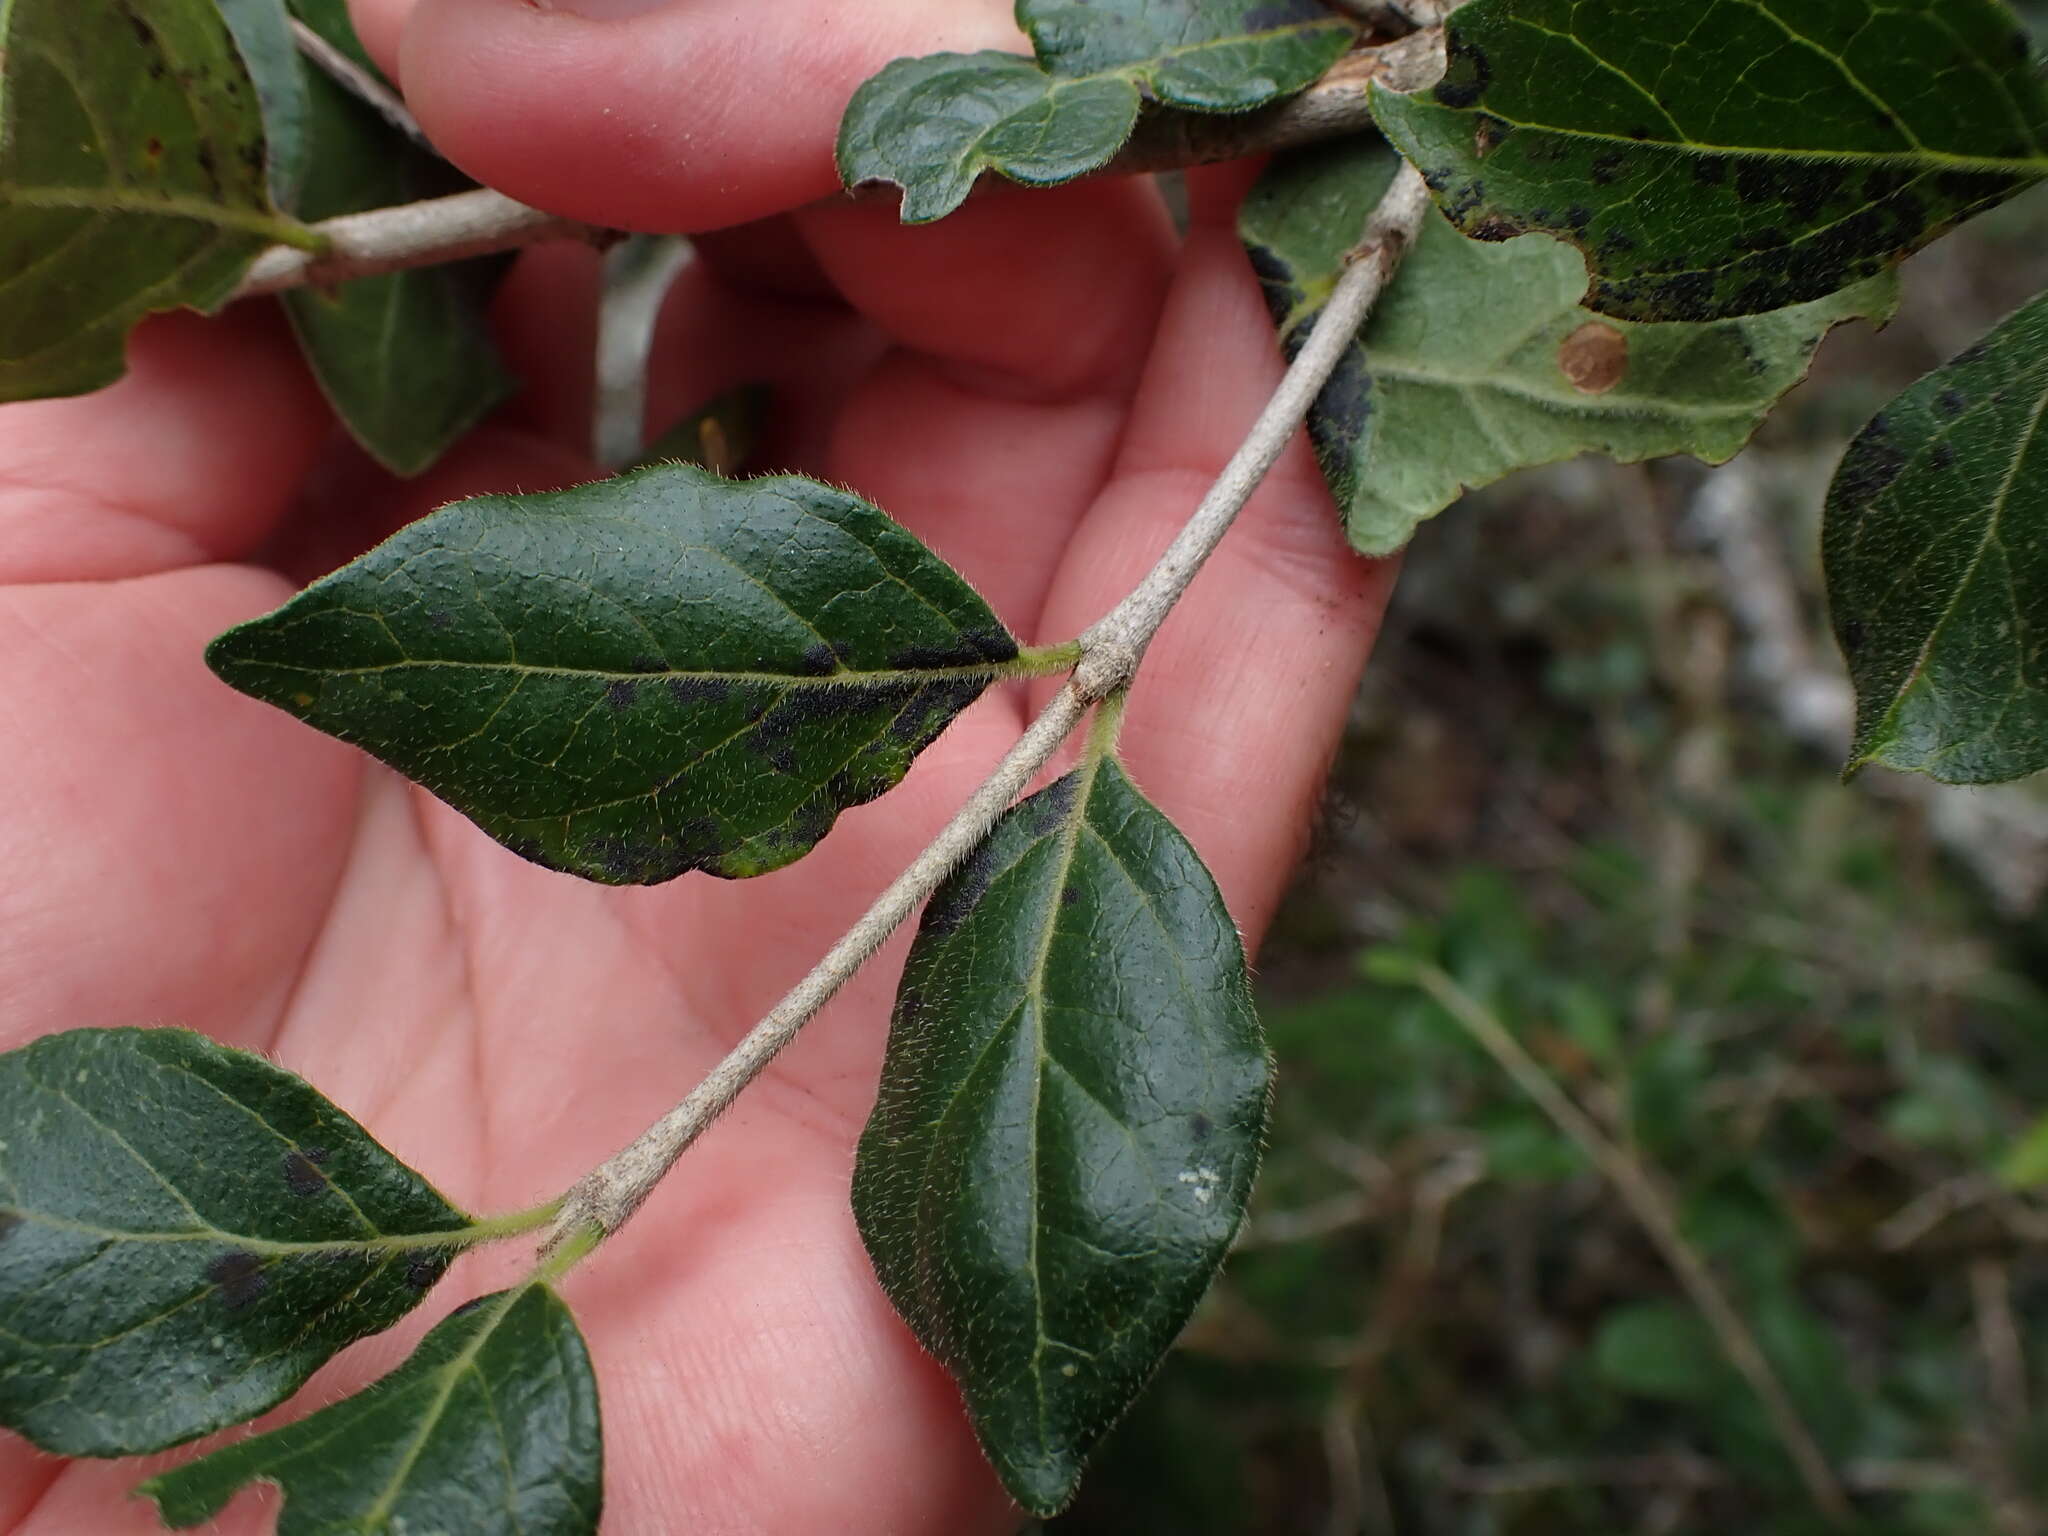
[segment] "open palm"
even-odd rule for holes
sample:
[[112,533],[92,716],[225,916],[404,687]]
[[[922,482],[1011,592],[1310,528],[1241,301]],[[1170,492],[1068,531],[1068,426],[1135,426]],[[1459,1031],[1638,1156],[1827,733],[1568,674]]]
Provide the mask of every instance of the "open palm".
[[[531,382],[525,401],[416,484],[395,486],[334,449],[330,418],[267,307],[156,322],[135,339],[130,377],[100,396],[0,410],[0,726],[7,744],[0,864],[0,1049],[78,1025],[176,1023],[276,1055],[471,1211],[522,1208],[559,1192],[689,1089],[913,855],[1014,738],[1032,702],[1021,686],[983,699],[928,752],[898,792],[848,815],[813,857],[742,885],[693,876],[655,890],[605,890],[525,864],[397,776],[218,684],[199,660],[204,641],[396,524],[456,495],[579,478],[593,258],[560,248],[525,257],[501,303],[505,346]],[[1021,637],[1067,639],[1109,607],[1150,563],[1261,405],[1279,370],[1257,290],[1227,229],[1229,184],[1197,186],[1194,231],[1182,241],[1149,188],[1126,184],[987,198],[935,229],[902,231],[882,207],[816,208],[709,240],[664,315],[655,370],[656,412],[668,416],[739,380],[773,380],[784,405],[770,459],[860,489],[963,570]],[[567,1282],[595,1358],[607,1421],[607,1531],[973,1533],[1015,1521],[976,1453],[950,1385],[893,1318],[871,1275],[847,1210],[852,1145],[873,1095],[901,935],[689,1156],[633,1224]],[[431,131],[475,172],[517,193],[605,223],[704,227],[805,205],[829,184],[830,117],[856,80],[891,54],[1005,41],[1002,6],[870,6],[824,49],[799,47],[801,15],[755,26],[748,48],[783,24],[809,94],[756,133],[720,101],[695,120],[696,167],[591,155],[590,135],[626,134],[662,87],[648,75],[605,76],[612,54],[675,58],[690,27],[711,48],[724,21],[687,6],[599,23],[483,0],[430,0],[406,41],[405,80]],[[1277,900],[1378,614],[1385,574],[1348,556],[1306,450],[1297,444],[1167,627],[1142,673],[1123,740],[1131,772],[1208,858],[1240,923],[1255,936]],[[0,1440],[0,1531],[49,1536],[151,1529],[134,1465],[66,1465]],[[451,1305],[518,1272],[523,1251],[472,1255],[408,1325],[337,1360],[290,1412],[382,1373]],[[470,99],[474,37],[488,27],[498,95]],[[360,7],[366,37],[388,49],[409,6]],[[265,1529],[263,1499],[248,1497],[224,1527]],[[542,158],[524,141],[537,117],[552,133]]]

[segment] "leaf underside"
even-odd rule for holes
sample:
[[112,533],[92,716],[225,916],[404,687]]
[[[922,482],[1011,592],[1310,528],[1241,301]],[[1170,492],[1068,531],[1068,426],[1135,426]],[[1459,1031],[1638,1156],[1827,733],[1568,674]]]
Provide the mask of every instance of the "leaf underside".
[[2048,101],[2025,36],[1998,0],[1700,0],[1473,0],[1448,22],[1450,68],[1435,90],[1402,97],[1375,87],[1374,113],[1389,138],[1423,171],[1440,204],[1464,233],[1488,240],[1541,231],[1577,244],[1592,272],[1589,307],[1625,319],[1702,321],[1805,303],[1883,271],[1963,218],[1998,203],[2048,174]]
[[778,869],[810,851],[842,810],[872,800],[899,782],[912,760],[1018,656],[1017,643],[965,581],[880,511],[847,492],[793,476],[731,482],[688,465],[662,465],[566,492],[459,502],[422,520],[270,614],[219,637],[208,660],[226,681],[372,753],[444,798],[521,856],[606,883],[656,883],[696,869],[737,878]]
[[[1369,555],[1387,555],[1405,544],[1418,524],[1473,489],[1521,468],[1597,451],[1624,463],[1679,452],[1722,463],[1743,445],[1782,394],[1804,377],[1816,346],[1832,326],[1853,318],[1885,319],[1896,305],[1897,277],[1888,273],[1817,301],[1772,313],[1701,324],[1648,324],[1606,319],[1582,307],[1584,265],[1568,246],[1538,235],[1492,245],[1461,238],[1444,220],[1431,217],[1369,322],[1310,413],[1310,434],[1355,546]],[[1283,155],[1268,169],[1242,207],[1239,227],[1290,356],[1304,343],[1397,162],[1385,145],[1355,139]]]
[[0,0],[0,279],[9,300],[0,310],[0,401],[84,393],[119,377],[127,332],[145,314],[182,306],[210,309],[226,298],[253,257],[274,239],[283,220],[270,200],[261,102],[216,0]]
[[2048,446],[2042,426],[2048,407],[2048,294],[2031,301],[1955,360],[1917,381],[1866,426],[1845,455],[1826,501],[1823,544],[1832,620],[1859,697],[1851,767],[1877,763],[1963,784],[2008,780],[2048,767]]
[[279,209],[294,207],[311,154],[310,106],[303,65],[282,0],[214,0],[231,33],[258,99],[264,138],[268,180],[272,200]]
[[[491,338],[487,306],[505,262],[485,258],[357,279],[330,291],[303,287],[284,295],[285,308],[315,377],[354,438],[379,462],[400,475],[422,472],[513,388]],[[310,98],[313,155],[295,211],[310,221],[457,192],[470,184],[433,155],[422,150],[338,84],[307,65],[305,82]]]
[[906,223],[926,223],[956,210],[985,169],[1026,185],[1056,185],[1102,168],[1127,141],[1146,102],[1189,111],[1234,113],[1250,110],[1307,88],[1345,51],[1358,33],[1320,0],[1143,0],[1018,0],[1017,21],[1033,42],[1036,62],[1005,53],[945,54],[895,61],[858,90],[842,122],[837,158],[845,185],[892,184],[903,188],[902,217]]
[[389,1326],[414,1307],[445,1269],[450,1254],[432,1236],[461,1230],[469,1220],[304,1082],[258,1058],[181,1030],[114,1029],[64,1032],[0,1056],[0,1421],[46,1449],[68,1455],[119,1456],[159,1449],[247,1419],[279,1403],[343,1345]]
[[921,1340],[956,1376],[983,1446],[1013,1498],[1033,1513],[1052,1514],[1072,1497],[1087,1453],[1134,1399],[1188,1318],[1233,1238],[1256,1170],[1270,1073],[1237,934],[1208,873],[1184,838],[1110,760],[1079,769],[1011,810],[929,905],[903,975],[877,1105],[860,1143],[854,1182],[854,1212],[886,1292]]
[[585,1536],[597,1530],[602,1502],[601,1435],[597,1392],[586,1348],[567,1306],[546,1286],[535,1285],[478,1299],[439,1324],[405,1363],[369,1388],[291,1425],[224,1448],[147,1482],[137,1491],[156,1502],[167,1526],[184,1529],[215,1517],[241,1487],[261,1479],[285,1491],[277,1536],[403,1536],[443,1531],[471,1536]]

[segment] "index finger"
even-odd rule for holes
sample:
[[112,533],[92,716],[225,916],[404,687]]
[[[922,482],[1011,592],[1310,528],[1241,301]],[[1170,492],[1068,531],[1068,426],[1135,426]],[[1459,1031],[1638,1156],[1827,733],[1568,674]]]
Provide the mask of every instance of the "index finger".
[[837,190],[833,153],[840,116],[857,85],[895,57],[942,51],[1025,48],[1004,0],[904,0],[848,5],[841,0],[786,0],[747,6],[678,0],[350,0],[363,40],[401,81],[410,106],[435,144],[469,174],[507,194],[564,215],[618,227],[686,231],[722,228],[800,206]]

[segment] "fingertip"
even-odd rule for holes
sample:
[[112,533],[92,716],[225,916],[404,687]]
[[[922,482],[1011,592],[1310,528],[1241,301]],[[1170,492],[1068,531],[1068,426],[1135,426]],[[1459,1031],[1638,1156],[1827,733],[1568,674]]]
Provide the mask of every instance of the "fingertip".
[[[525,201],[593,223],[644,230],[707,230],[750,221],[824,197],[839,185],[832,155],[840,117],[856,86],[895,56],[1016,45],[1017,33],[998,0],[907,0],[884,7],[849,7],[824,0],[787,0],[766,10],[678,3],[604,18],[575,14],[573,0],[555,0],[545,9],[508,0],[419,0],[404,19],[399,62],[409,102],[435,144],[473,177]],[[358,0],[370,25],[388,29],[390,0]]]

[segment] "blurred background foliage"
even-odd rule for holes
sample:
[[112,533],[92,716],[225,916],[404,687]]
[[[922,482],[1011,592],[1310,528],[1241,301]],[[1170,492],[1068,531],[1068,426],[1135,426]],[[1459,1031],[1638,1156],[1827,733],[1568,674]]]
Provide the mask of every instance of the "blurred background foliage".
[[2048,1531],[2048,928],[2048,795],[2032,783],[1970,792],[1872,771],[1846,787],[1836,779],[1851,707],[1820,602],[1816,530],[1826,481],[1849,436],[1884,400],[2048,282],[2048,199],[2036,194],[1935,247],[1908,268],[1908,307],[1888,331],[1838,333],[1815,373],[1740,460],[1713,473],[1685,460],[1630,470],[1584,460],[1470,497],[1417,540],[1340,760],[1315,846],[1261,962],[1263,1009],[1282,1073],[1268,1162],[1244,1241],[1175,1356],[1049,1536],[1556,1536],[1709,1532],[1788,1536],[1830,1530],[1795,1467],[1785,1433],[1610,1177],[1413,977],[1432,974],[1505,1030],[1650,1187],[1737,1316],[1867,1532],[1938,1536]]

